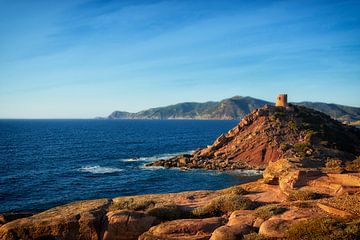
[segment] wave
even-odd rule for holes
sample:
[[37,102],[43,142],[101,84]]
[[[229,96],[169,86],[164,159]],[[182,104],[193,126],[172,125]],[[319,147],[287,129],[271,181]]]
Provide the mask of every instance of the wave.
[[263,174],[263,171],[259,170],[233,170],[228,173],[231,173],[234,175],[249,176],[258,176]]
[[161,159],[168,159],[174,157],[178,155],[185,154],[190,154],[194,152],[192,151],[186,151],[186,152],[168,153],[160,154],[148,157],[135,157],[126,159],[122,159],[119,161],[126,162],[134,162],[141,161],[152,162]]
[[123,169],[111,167],[102,167],[98,165],[94,166],[85,166],[80,168],[79,171],[83,172],[87,172],[95,174],[103,174],[119,172],[123,171]]

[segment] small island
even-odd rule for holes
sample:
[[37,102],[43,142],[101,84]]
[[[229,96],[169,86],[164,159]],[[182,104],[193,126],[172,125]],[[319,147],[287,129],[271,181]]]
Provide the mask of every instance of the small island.
[[197,150],[191,154],[177,156],[173,158],[156,161],[147,165],[169,168],[173,167],[186,169],[201,168],[209,170],[224,171],[243,169],[255,169],[263,171],[263,177],[256,181],[216,191],[203,190],[187,192],[119,197],[111,199],[85,200],[56,207],[34,215],[20,214],[2,214],[0,220],[0,239],[5,240],[28,239],[79,239],[85,240],[102,239],[106,240],[135,239],[145,240],[166,239],[218,240],[253,239],[360,239],[360,129],[340,123],[323,113],[304,107],[287,104],[287,95],[280,95],[275,106],[267,105],[253,111],[242,119],[237,126],[217,138],[212,145]]

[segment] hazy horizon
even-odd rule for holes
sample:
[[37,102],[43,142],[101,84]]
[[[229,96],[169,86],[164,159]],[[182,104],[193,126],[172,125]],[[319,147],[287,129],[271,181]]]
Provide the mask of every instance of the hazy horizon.
[[95,0],[51,1],[1,1],[0,17],[0,119],[22,118],[26,119],[39,118],[92,118],[98,116],[106,116],[115,110],[132,112],[184,102],[196,102],[217,101],[237,95],[248,96],[273,102],[277,93],[287,93],[291,102],[309,101],[332,103],[360,107],[360,1],[159,1],[99,1]]

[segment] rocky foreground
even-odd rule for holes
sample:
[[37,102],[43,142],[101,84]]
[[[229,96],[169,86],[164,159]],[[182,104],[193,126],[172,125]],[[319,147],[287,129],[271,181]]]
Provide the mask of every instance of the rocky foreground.
[[202,191],[134,196],[82,201],[58,207],[30,216],[23,214],[4,214],[0,216],[0,240],[31,239],[78,239],[84,240],[139,239],[143,240],[178,239],[200,240],[207,239],[215,240],[254,239],[360,239],[360,156],[360,130],[342,124],[319,112],[302,107],[279,108],[267,106],[253,112],[242,120],[238,126],[218,138],[213,145],[198,150],[194,153],[156,162],[150,165],[169,167],[203,168],[223,170],[232,169],[265,169],[262,179],[252,182],[217,191]]
[[268,165],[261,180],[217,191],[198,191],[151,195],[134,196],[82,201],[60,206],[35,215],[14,220],[15,216],[8,223],[3,215],[0,231],[0,239],[4,240],[25,239],[102,239],[106,240],[115,239],[140,239],[144,240],[165,239],[188,239],[197,240],[210,239],[214,240],[253,239],[360,239],[360,172],[360,158],[352,163],[353,172],[343,173],[329,173],[331,169],[317,167],[318,162],[310,159],[303,160],[297,159],[281,159]]

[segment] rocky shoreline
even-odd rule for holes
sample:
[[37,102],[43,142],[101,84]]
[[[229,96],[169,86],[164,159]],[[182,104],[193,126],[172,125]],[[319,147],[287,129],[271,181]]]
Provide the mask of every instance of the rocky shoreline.
[[[210,239],[214,240],[241,239],[311,239],[301,229],[314,221],[320,221],[322,225],[335,220],[335,226],[351,226],[351,231],[343,227],[338,227],[336,234],[340,234],[337,239],[358,239],[360,235],[360,173],[327,173],[323,168],[318,168],[316,160],[282,159],[268,165],[264,172],[263,178],[256,181],[216,191],[197,191],[163,194],[154,194],[82,201],[56,207],[32,216],[22,216],[18,219],[11,219],[0,227],[0,240],[31,239],[140,239],[144,240],[165,239]],[[331,234],[325,229],[321,234]]]
[[344,125],[319,112],[302,107],[291,106],[284,108],[266,106],[254,111],[243,119],[237,126],[215,140],[214,144],[190,154],[153,162],[148,166],[176,167],[187,169],[201,168],[221,171],[239,169],[263,169],[263,179],[216,191],[196,191],[162,194],[153,194],[81,201],[53,208],[35,215],[0,215],[0,240],[34,239],[109,240],[133,239],[148,240],[178,240],[182,239],[195,240],[229,240],[244,239],[248,240],[281,239],[360,239],[360,130],[353,127]]

